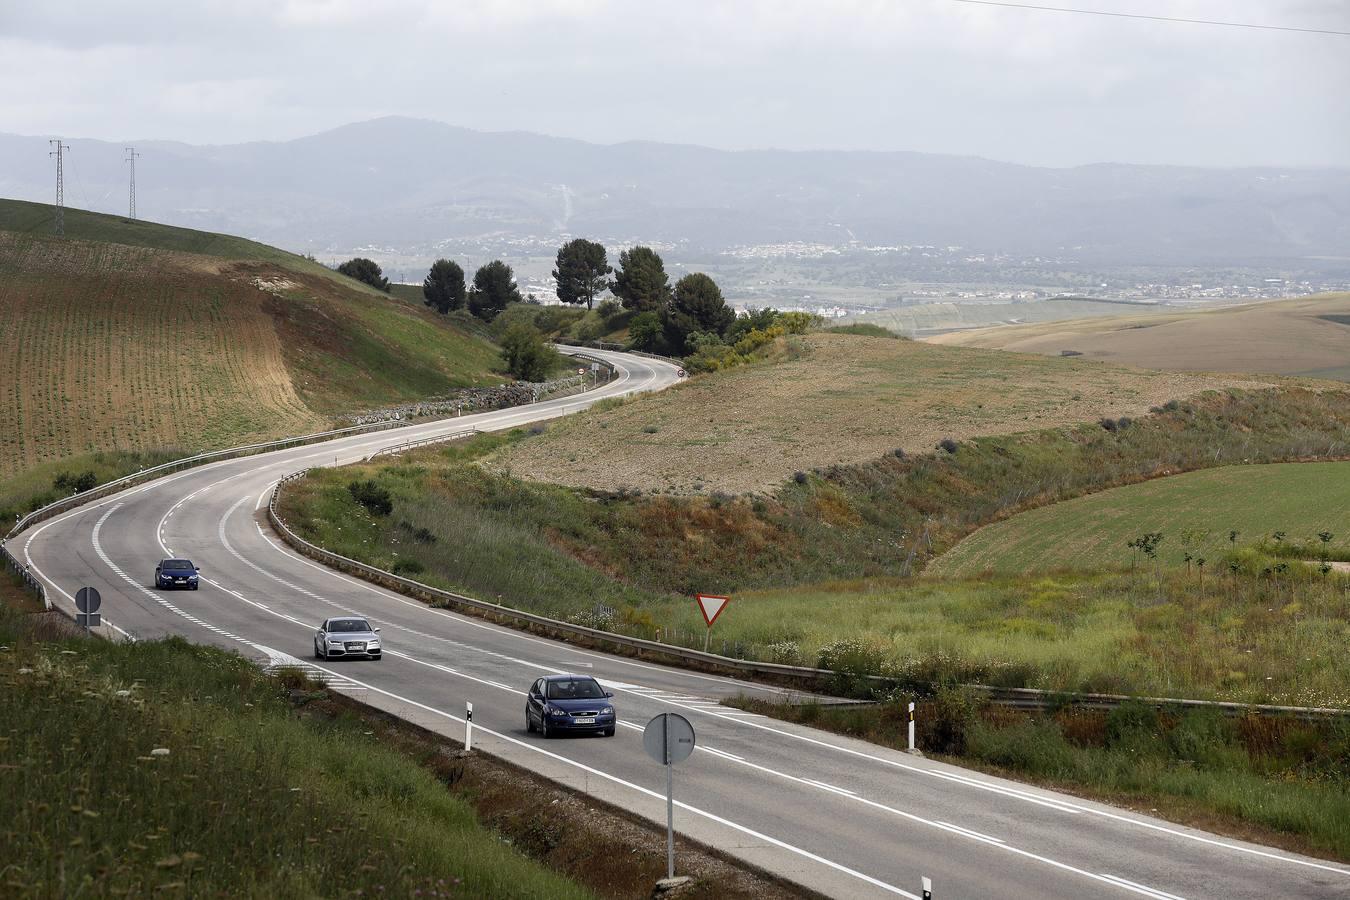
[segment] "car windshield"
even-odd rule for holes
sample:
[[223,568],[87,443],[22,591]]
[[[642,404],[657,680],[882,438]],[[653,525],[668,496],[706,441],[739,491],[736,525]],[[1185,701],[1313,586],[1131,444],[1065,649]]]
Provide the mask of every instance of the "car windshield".
[[178,570],[179,569],[194,569],[193,563],[189,560],[181,559],[167,559],[161,564],[162,568]]
[[549,699],[563,700],[568,699],[594,699],[603,697],[603,692],[597,682],[592,679],[567,680],[551,681],[547,683],[547,695]]
[[329,621],[328,631],[339,633],[368,632],[372,630],[367,620],[358,619],[338,619]]

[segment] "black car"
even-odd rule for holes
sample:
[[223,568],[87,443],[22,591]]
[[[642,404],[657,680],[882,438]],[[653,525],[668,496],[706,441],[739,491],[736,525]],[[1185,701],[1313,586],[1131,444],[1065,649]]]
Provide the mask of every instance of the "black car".
[[540,731],[545,738],[562,733],[598,733],[608,736],[614,736],[617,719],[611,700],[613,693],[605,690],[593,677],[586,675],[554,675],[538,679],[529,689],[526,708],[526,727],[529,732]]
[[199,568],[195,566],[191,560],[176,558],[162,559],[155,569],[155,586],[162,589],[173,588],[184,588],[192,590],[198,590],[199,574]]

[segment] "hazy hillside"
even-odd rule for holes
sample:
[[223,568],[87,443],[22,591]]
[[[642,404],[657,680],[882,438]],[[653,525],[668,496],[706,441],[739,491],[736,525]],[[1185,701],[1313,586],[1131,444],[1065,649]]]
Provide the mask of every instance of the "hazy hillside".
[[1350,381],[1350,294],[1334,294],[1301,299],[1283,300],[1210,311],[1140,314],[978,329],[932,337],[934,343],[1050,354],[1073,352],[1089,358],[1157,369],[1263,373],[1314,377]]
[[38,464],[102,450],[197,449],[230,445],[322,427],[341,414],[499,379],[487,370],[497,360],[494,348],[416,305],[373,291],[301,258],[251,241],[67,210],[65,239],[49,234],[50,207],[0,200],[0,416],[14,427],[0,431],[0,479]]
[[[297,249],[364,246],[433,249],[438,241],[478,236],[515,237],[585,234],[613,241],[632,239],[703,249],[779,241],[861,242],[866,245],[922,244],[975,246],[1016,253],[1069,254],[1080,260],[1131,264],[1216,262],[1247,265],[1260,260],[1344,255],[1350,243],[1350,170],[1206,169],[1105,164],[1064,169],[1037,168],[973,158],[907,153],[754,151],[728,152],[683,145],[632,143],[604,146],[525,133],[481,133],[429,121],[386,117],[287,142],[210,146],[141,141],[139,204],[150,216],[177,224],[242,233]],[[67,199],[78,205],[119,211],[126,202],[122,144],[74,139],[67,179]],[[49,199],[53,182],[46,138],[0,135],[0,195]]]

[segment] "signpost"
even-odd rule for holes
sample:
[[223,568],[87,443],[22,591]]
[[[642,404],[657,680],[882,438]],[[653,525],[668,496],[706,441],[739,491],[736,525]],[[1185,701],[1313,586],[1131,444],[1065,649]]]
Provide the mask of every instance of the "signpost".
[[696,598],[702,615],[707,626],[704,653],[709,651],[711,631],[713,624],[729,602],[731,598],[721,596],[698,594]]
[[76,606],[78,611],[77,624],[84,626],[87,630],[101,625],[101,617],[98,611],[101,606],[101,596],[96,589],[89,587],[83,587],[77,591],[75,598]]
[[643,746],[649,756],[666,767],[667,779],[667,821],[668,879],[674,879],[673,796],[673,764],[688,759],[695,747],[695,733],[689,721],[677,713],[661,713],[651,719],[643,731]]

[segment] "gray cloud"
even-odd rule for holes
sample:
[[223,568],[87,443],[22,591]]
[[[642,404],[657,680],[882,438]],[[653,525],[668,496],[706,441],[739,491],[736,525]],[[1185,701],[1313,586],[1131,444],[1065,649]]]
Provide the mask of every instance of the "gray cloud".
[[[527,130],[606,142],[648,138],[728,147],[911,149],[1056,165],[1112,160],[1210,165],[1350,165],[1350,38],[1156,23],[983,7],[938,0],[743,0],[739,2],[579,0],[424,2],[413,0],[272,0],[36,4],[0,3],[0,131],[126,140],[162,137],[202,144],[288,138],[383,114],[422,116],[484,130]],[[1350,30],[1350,4],[1335,0],[1093,0],[1093,8]]]

